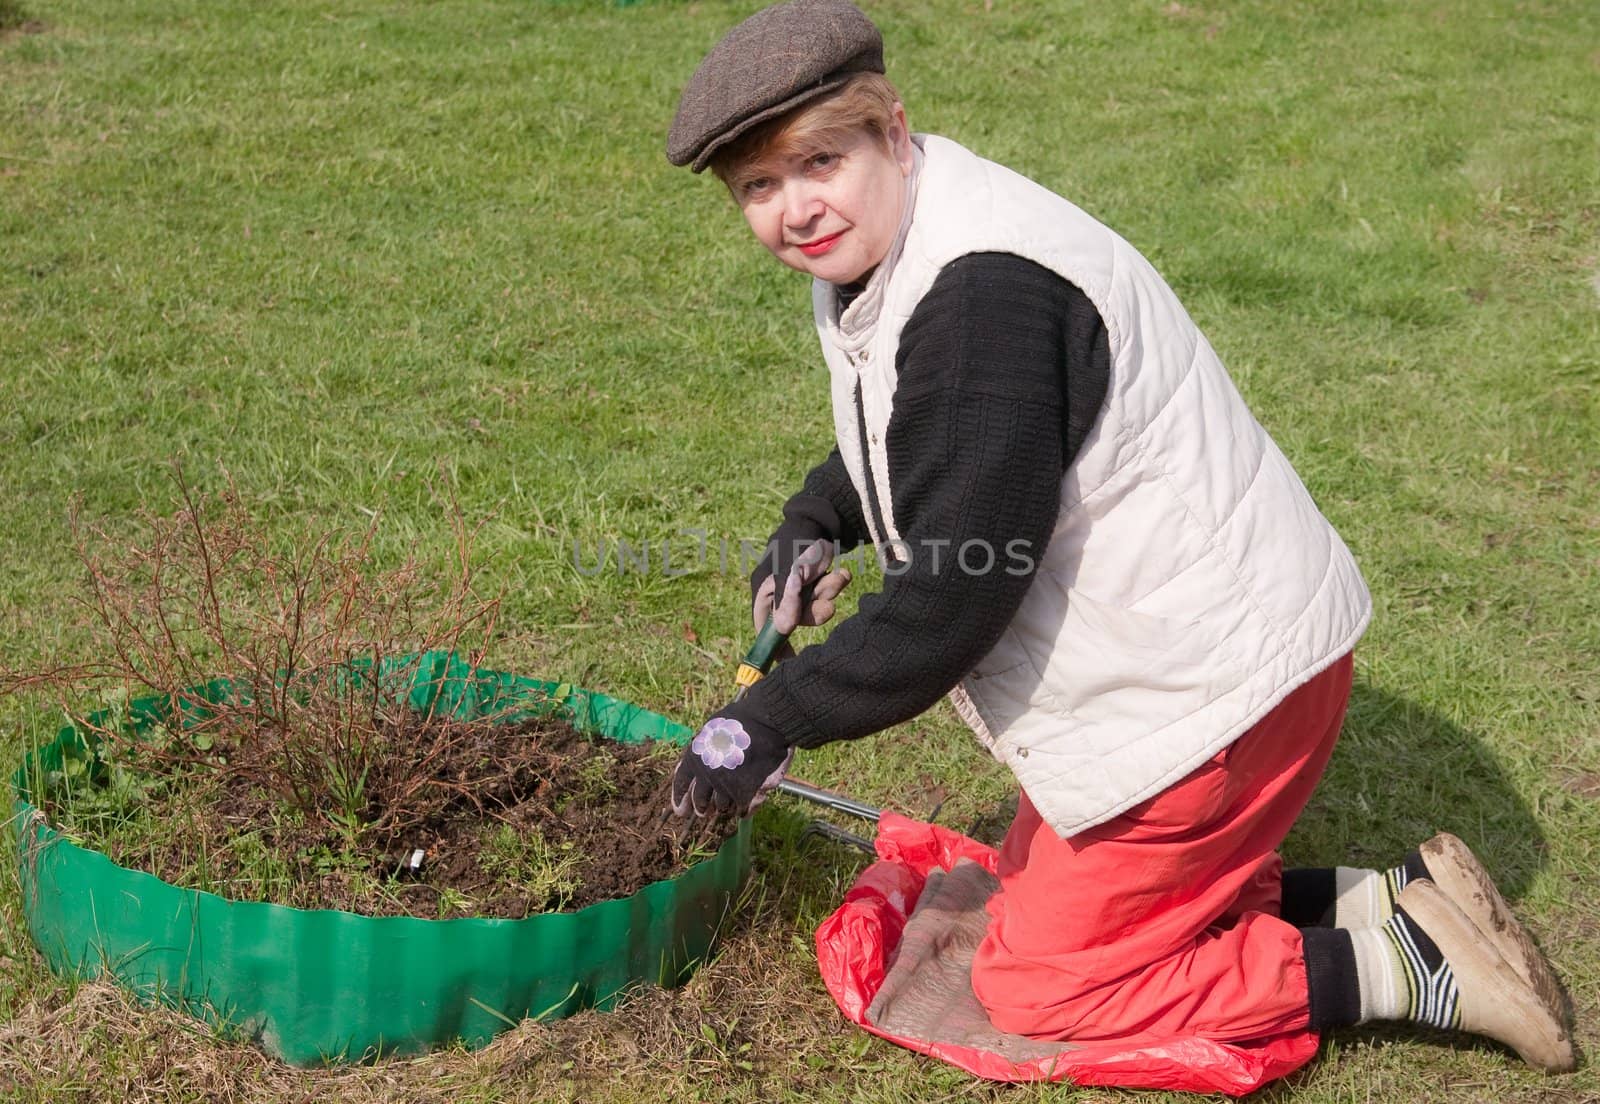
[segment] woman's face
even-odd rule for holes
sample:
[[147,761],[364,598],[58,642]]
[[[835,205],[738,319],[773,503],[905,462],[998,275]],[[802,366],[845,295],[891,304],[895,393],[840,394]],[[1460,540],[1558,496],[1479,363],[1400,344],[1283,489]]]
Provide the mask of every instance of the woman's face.
[[887,148],[873,133],[862,129],[828,149],[818,148],[749,163],[729,175],[730,187],[749,225],[760,242],[787,266],[834,284],[851,284],[864,278],[886,256],[896,236],[904,202],[904,182],[912,170],[912,152],[903,110],[897,106]]

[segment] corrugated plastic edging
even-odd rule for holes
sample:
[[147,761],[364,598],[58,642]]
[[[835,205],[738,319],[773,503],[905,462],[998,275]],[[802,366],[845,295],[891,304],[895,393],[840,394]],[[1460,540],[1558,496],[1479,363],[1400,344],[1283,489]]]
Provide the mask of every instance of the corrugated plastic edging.
[[[30,772],[60,769],[64,749],[89,743],[71,726],[25,761],[12,778],[25,913],[33,939],[56,973],[88,979],[108,973],[146,1000],[161,1000],[256,1040],[270,1053],[296,1066],[422,1051],[459,1039],[474,1048],[525,1017],[559,1018],[588,1007],[609,1008],[631,987],[681,984],[709,954],[750,868],[750,826],[747,820],[718,852],[674,878],[649,884],[631,896],[564,913],[544,913],[520,920],[376,917],[226,899],[210,893],[178,888],[146,873],[121,867],[59,835],[31,803]],[[690,730],[639,706],[562,684],[477,669],[445,652],[412,657],[412,704],[466,717],[514,709],[522,715],[557,712],[582,729],[622,742],[687,741]],[[130,716],[137,727],[156,720],[158,704],[148,699],[131,703]],[[229,692],[221,680],[204,688],[209,701]]]

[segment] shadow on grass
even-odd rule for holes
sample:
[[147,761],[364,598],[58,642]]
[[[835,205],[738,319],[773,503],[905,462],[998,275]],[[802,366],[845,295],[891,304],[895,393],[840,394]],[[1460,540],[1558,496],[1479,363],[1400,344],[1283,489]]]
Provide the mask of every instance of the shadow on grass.
[[[1408,852],[1441,830],[1455,833],[1473,848],[1508,898],[1523,895],[1545,859],[1546,843],[1541,826],[1483,738],[1408,700],[1358,680],[1354,687],[1341,737],[1327,771],[1284,845],[1286,863],[1293,866],[1358,866],[1382,869],[1397,864]],[[813,915],[821,904],[817,897],[833,891],[835,906],[867,857],[850,849],[803,834],[816,810],[786,798],[764,806],[756,843],[765,849],[765,870],[801,893],[779,895],[796,917]],[[849,829],[871,836],[870,826],[834,817]]]
[[[1362,682],[1356,682],[1341,737],[1325,775],[1283,848],[1288,864],[1310,866],[1350,865],[1381,868],[1396,863],[1404,854],[1439,831],[1449,831],[1462,838],[1484,863],[1502,894],[1512,901],[1526,893],[1547,858],[1547,842],[1536,816],[1503,769],[1485,738],[1415,703]],[[1298,1074],[1250,1098],[1263,1101],[1293,1100],[1296,1089],[1327,1071],[1318,1071],[1331,1054],[1350,1050],[1360,1078],[1365,1047],[1419,1044],[1455,1050],[1472,1049],[1504,1054],[1516,1065],[1513,1051],[1485,1038],[1403,1024],[1373,1023],[1342,1029],[1325,1036],[1320,1058]],[[1525,1094],[1512,1093],[1503,1100],[1546,1099],[1536,1085]],[[1562,992],[1568,1021],[1574,1016],[1572,997]]]
[[18,0],[0,0],[0,33],[21,27],[29,21],[28,13],[23,9]]
[[[1343,731],[1329,768],[1283,848],[1288,865],[1389,867],[1441,829],[1457,834],[1473,848],[1509,899],[1524,895],[1546,858],[1546,839],[1536,817],[1484,738],[1415,703],[1360,681],[1354,686]],[[755,862],[768,882],[764,905],[768,912],[756,929],[779,925],[803,938],[839,903],[868,858],[860,852],[804,834],[814,810],[790,800],[776,800],[761,809]],[[1254,1101],[1293,1100],[1310,1082],[1348,1075],[1363,1080],[1368,1047],[1431,1045],[1441,1048],[1510,1053],[1488,1040],[1391,1024],[1373,1024],[1333,1032],[1320,1057],[1301,1072],[1250,1097]],[[1343,1048],[1358,1048],[1353,1073],[1329,1073],[1328,1060]],[[871,830],[852,822],[851,829],[869,835]]]
[[1463,838],[1488,868],[1506,897],[1522,896],[1545,859],[1546,843],[1540,825],[1484,738],[1408,700],[1359,680],[1354,687],[1342,735],[1327,771],[1285,845],[1285,858],[1290,865],[1387,867],[1396,864],[1406,853],[1439,831],[1449,831]]

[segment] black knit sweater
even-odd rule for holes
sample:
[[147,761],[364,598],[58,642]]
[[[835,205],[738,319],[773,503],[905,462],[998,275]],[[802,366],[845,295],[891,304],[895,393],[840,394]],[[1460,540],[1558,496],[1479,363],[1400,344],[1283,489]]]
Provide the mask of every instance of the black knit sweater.
[[[1019,607],[1057,520],[1061,478],[1099,414],[1109,378],[1109,351],[1103,321],[1082,291],[1046,268],[1011,254],[985,253],[961,257],[941,272],[902,330],[897,356],[898,380],[886,438],[893,516],[910,555],[886,570],[882,592],[861,597],[857,613],[756,684],[737,710],[743,722],[768,728],[786,744],[804,747],[867,735],[916,716],[946,694],[992,648]],[[878,504],[862,503],[836,449],[806,477],[802,491],[788,501],[774,541],[831,537],[848,550],[869,539],[864,514]],[[757,587],[772,570],[770,553],[751,580]],[[994,566],[986,572],[984,546],[993,551]],[[956,553],[974,540],[964,565]]]

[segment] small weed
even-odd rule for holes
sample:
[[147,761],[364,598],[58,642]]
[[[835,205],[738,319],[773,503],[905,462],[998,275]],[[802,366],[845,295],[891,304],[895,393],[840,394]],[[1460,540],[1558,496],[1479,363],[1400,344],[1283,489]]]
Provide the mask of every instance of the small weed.
[[438,910],[438,919],[446,919],[454,916],[471,915],[475,909],[475,902],[463,892],[449,887],[443,887],[439,889]]
[[618,764],[616,757],[597,743],[592,752],[583,759],[577,771],[577,778],[567,790],[556,799],[555,806],[557,812],[561,813],[574,806],[581,807],[603,804],[609,802],[617,792],[614,772]]
[[698,837],[692,839],[682,850],[679,856],[679,863],[685,869],[705,860],[715,857],[719,852],[723,842],[714,838]]
[[581,886],[575,872],[580,858],[571,842],[553,846],[537,831],[521,832],[509,825],[499,825],[488,834],[479,862],[487,872],[522,886],[534,902],[546,902],[548,909],[563,909]]
[[228,882],[225,895],[233,899],[274,901],[291,899],[297,880],[297,872],[291,857],[268,845],[259,832],[247,832],[234,837],[227,845],[240,874]]

